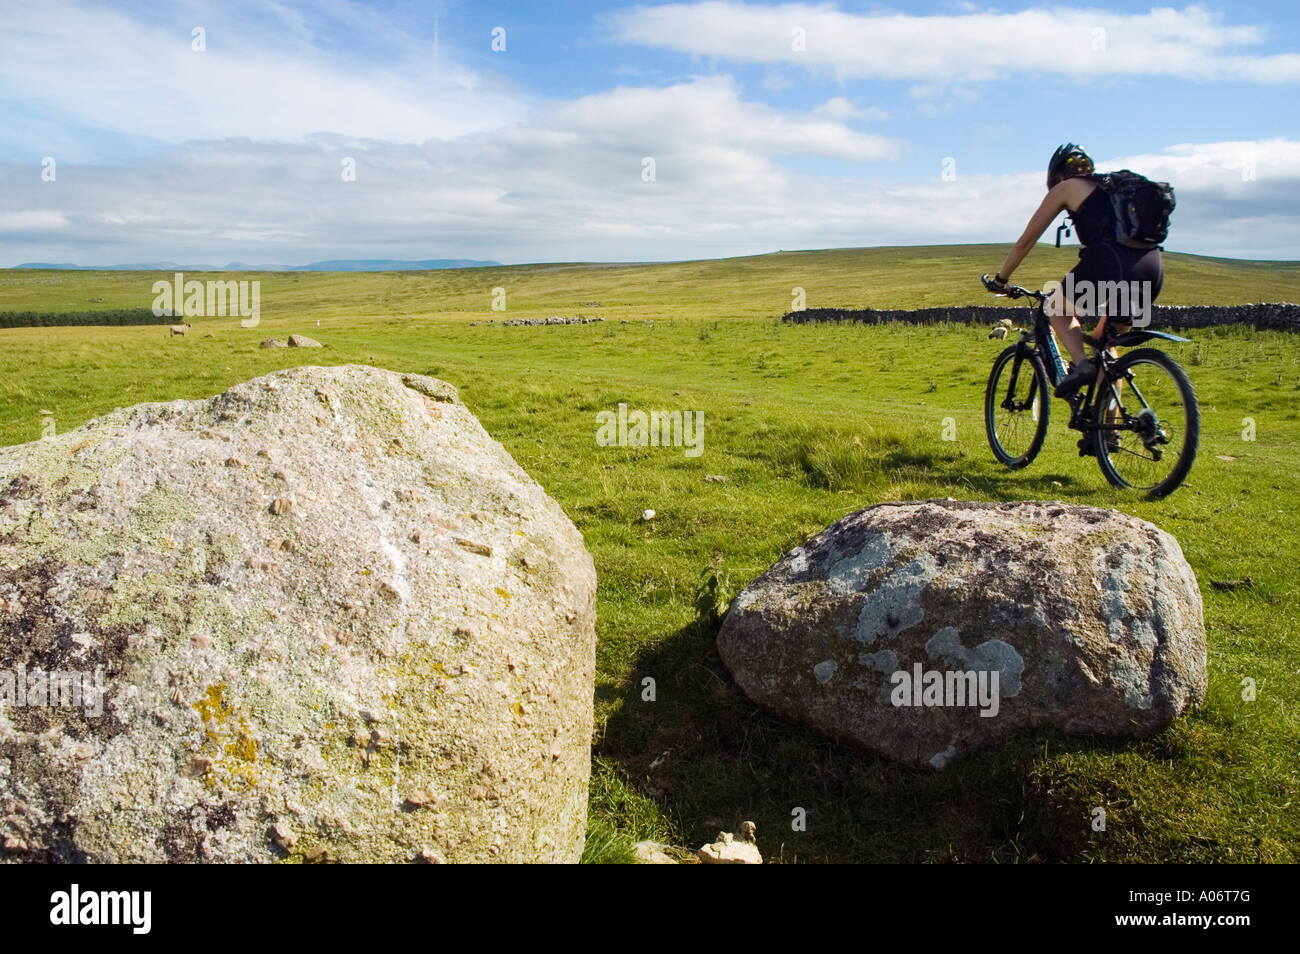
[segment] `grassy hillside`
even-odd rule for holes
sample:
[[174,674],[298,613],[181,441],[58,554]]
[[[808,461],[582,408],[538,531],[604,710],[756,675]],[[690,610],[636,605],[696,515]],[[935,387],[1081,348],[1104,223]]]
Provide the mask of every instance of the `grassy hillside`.
[[[597,724],[590,855],[617,860],[641,836],[694,846],[747,817],[756,821],[764,854],[783,861],[1258,861],[1300,861],[1299,609],[1300,336],[1232,328],[1200,333],[1175,351],[1198,387],[1203,409],[1202,451],[1186,485],[1165,502],[1146,501],[1111,490],[1056,416],[1044,454],[1025,472],[999,469],[984,442],[981,403],[987,371],[1001,344],[966,326],[789,327],[777,322],[796,284],[807,289],[808,304],[896,307],[983,301],[976,277],[998,266],[1004,247],[828,251],[654,266],[537,266],[438,273],[262,275],[262,326],[246,331],[233,318],[197,320],[189,337],[172,338],[161,328],[47,328],[0,330],[0,444],[35,440],[48,418],[61,432],[117,405],[214,394],[233,383],[291,364],[361,362],[440,376],[454,383],[491,434],[556,498],[583,532],[599,571]],[[732,582],[743,586],[791,547],[847,513],[878,501],[945,496],[989,500],[1054,499],[1124,509],[1174,533],[1201,581],[1210,641],[1210,687],[1206,705],[1154,739],[1134,743],[1034,731],[934,775],[868,757],[765,715],[738,693],[713,650],[714,629],[696,618],[695,586],[716,550]],[[1170,254],[1163,304],[1300,300],[1300,265],[1237,263]],[[148,305],[152,273],[0,272],[0,309]],[[688,459],[680,449],[599,447],[595,414],[622,401],[640,409],[701,410],[705,416],[704,454]],[[605,324],[532,328],[470,327],[467,320],[576,313],[606,315]],[[1016,276],[1026,284],[1060,276],[1074,253],[1042,248]],[[261,350],[260,338],[305,332],[327,344],[325,350]],[[494,285],[507,287],[508,313],[487,311]],[[657,702],[641,702],[639,688],[646,675],[658,682]],[[807,810],[808,831],[791,831],[791,811]],[[1095,806],[1107,811],[1106,832],[1089,827]],[[1220,591],[1210,581],[1248,579],[1251,585]],[[1246,677],[1258,686],[1254,702],[1241,698]],[[1242,439],[1246,417],[1255,421],[1256,441]],[[948,417],[956,422],[956,441],[942,440]]]
[[[790,309],[793,287],[805,288],[808,307],[918,307],[989,302],[977,276],[998,269],[1007,248],[1003,245],[911,247],[792,252],[742,258],[655,265],[534,265],[424,272],[348,273],[187,273],[187,277],[260,280],[263,319],[406,317],[470,318],[504,317],[491,311],[492,289],[505,288],[509,317],[583,313],[629,318],[688,317],[714,319],[779,315]],[[1300,263],[1245,262],[1168,253],[1162,304],[1229,304],[1264,301],[1300,301]],[[172,278],[170,273],[140,272],[98,273],[0,270],[0,310],[149,307],[153,281]],[[1077,249],[1040,246],[1014,276],[1020,284],[1038,284],[1061,277],[1076,259]]]

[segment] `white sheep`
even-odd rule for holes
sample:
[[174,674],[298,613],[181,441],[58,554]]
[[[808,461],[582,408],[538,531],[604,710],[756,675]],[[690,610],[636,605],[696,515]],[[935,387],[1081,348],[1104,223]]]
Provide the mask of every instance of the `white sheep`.
[[185,335],[188,329],[189,329],[193,326],[187,322],[186,324],[170,326],[170,336]]
[[1014,330],[1013,322],[1009,319],[1002,319],[993,328],[988,337],[991,339],[1005,339],[1010,331]]

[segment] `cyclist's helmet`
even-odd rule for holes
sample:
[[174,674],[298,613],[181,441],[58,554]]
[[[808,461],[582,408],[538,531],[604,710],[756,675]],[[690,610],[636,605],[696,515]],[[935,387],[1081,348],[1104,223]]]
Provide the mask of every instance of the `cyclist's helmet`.
[[1086,175],[1091,173],[1094,167],[1091,159],[1079,145],[1068,143],[1060,146],[1054,153],[1049,164],[1046,186],[1050,189],[1064,179],[1079,175]]

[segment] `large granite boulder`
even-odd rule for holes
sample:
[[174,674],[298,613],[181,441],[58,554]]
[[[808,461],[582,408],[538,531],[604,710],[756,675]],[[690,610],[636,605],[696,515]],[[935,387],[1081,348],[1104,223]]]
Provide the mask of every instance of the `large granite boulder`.
[[[360,366],[295,368],[252,380],[209,400],[148,404],[121,410],[55,437],[0,452],[0,860],[130,862],[181,861],[576,861],[584,843],[593,715],[595,573],[579,532],[441,381]],[[74,684],[49,673],[87,674]]]
[[992,503],[933,501],[878,505],[849,515],[785,556],[737,597],[718,635],[719,652],[739,685],[758,705],[894,760],[940,768],[955,755],[998,741],[1026,726],[1054,726],[1069,732],[1138,737],[1157,731],[1205,696],[1206,642],[1199,588],[1176,540],[1150,523],[1109,510],[1050,502]]

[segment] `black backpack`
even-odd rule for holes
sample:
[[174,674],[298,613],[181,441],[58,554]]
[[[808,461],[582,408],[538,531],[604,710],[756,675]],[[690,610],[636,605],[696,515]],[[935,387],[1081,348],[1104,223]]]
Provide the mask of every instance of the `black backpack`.
[[1152,249],[1162,245],[1168,234],[1171,214],[1175,206],[1174,190],[1168,182],[1155,182],[1128,169],[1093,176],[1100,186],[1109,196],[1115,216],[1115,242],[1131,248]]

